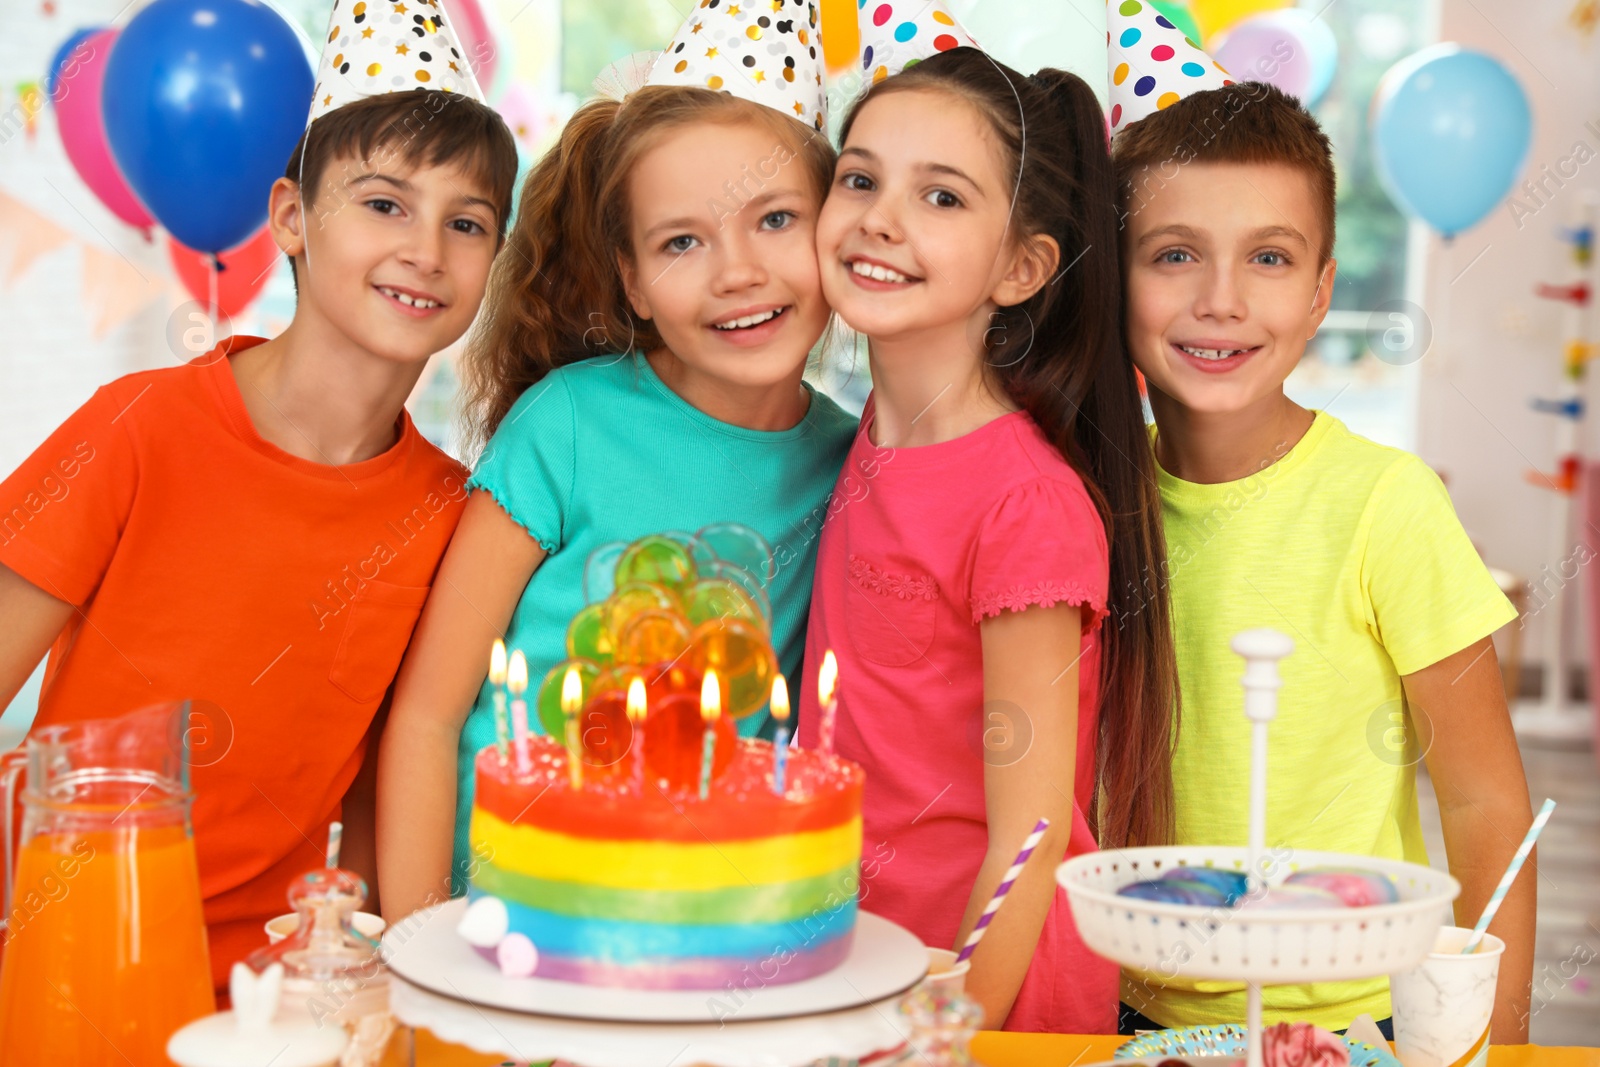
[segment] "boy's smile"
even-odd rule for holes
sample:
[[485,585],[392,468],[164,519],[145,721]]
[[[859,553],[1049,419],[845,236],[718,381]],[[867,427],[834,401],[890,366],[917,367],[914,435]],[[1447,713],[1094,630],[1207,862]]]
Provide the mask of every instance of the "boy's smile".
[[1123,238],[1127,288],[1127,336],[1133,359],[1148,381],[1153,406],[1170,401],[1190,411],[1221,414],[1242,411],[1282,396],[1282,386],[1327,312],[1333,284],[1335,262],[1319,263],[1318,215],[1311,181],[1303,172],[1283,164],[1189,163],[1128,213]]

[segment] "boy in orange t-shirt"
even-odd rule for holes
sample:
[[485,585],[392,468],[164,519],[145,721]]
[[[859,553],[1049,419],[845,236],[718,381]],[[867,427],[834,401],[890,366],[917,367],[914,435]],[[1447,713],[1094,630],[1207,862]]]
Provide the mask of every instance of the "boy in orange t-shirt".
[[270,195],[269,226],[295,271],[299,299],[292,324],[275,340],[234,337],[185,365],[129,375],[101,388],[0,486],[0,709],[7,705],[49,649],[35,728],[113,716],[164,702],[189,701],[180,728],[192,744],[193,824],[216,985],[224,986],[231,964],[266,942],[261,924],[284,911],[290,879],[323,863],[330,821],[346,821],[344,863],[373,876],[370,773],[359,776],[374,725],[465,499],[464,470],[420,435],[402,407],[430,356],[455,342],[474,320],[510,214],[517,158],[510,132],[464,77],[451,92],[416,90],[373,95],[343,78],[325,56],[310,125]]

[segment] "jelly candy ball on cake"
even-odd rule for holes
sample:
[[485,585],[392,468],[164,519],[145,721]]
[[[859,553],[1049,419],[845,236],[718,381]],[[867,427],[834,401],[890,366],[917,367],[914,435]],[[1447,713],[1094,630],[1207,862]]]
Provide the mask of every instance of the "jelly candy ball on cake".
[[543,678],[536,699],[538,721],[544,732],[558,739],[564,738],[565,718],[561,704],[561,696],[565,675],[569,667],[576,667],[582,684],[583,697],[586,702],[602,672],[601,664],[585,659],[569,659],[555,665]]
[[633,745],[633,727],[626,714],[626,690],[632,675],[617,668],[603,672],[594,685],[578,715],[578,736],[585,767],[601,773],[618,768]]
[[700,566],[700,577],[705,580],[718,579],[726,580],[740,587],[758,607],[764,624],[769,628],[772,615],[770,600],[760,580],[742,567],[723,561],[716,561]]
[[1248,890],[1248,878],[1244,873],[1204,867],[1179,867],[1168,872],[1163,879],[1167,881],[1188,881],[1206,885],[1221,892],[1230,906],[1236,903]]
[[[680,790],[697,790],[700,782],[704,739],[706,726],[701,714],[700,697],[697,685],[693,692],[673,691],[662,699],[651,699],[644,729],[644,757],[649,774],[655,778],[664,779],[670,788]],[[721,775],[733,760],[738,742],[736,726],[728,715],[720,715],[712,722],[715,735],[712,763],[712,779]]]
[[725,577],[701,578],[687,588],[684,594],[684,614],[691,626],[696,627],[717,619],[737,619],[765,629],[768,622],[759,604],[739,582]]
[[692,632],[690,622],[680,612],[664,609],[653,609],[643,611],[632,617],[617,635],[615,646],[614,659],[617,664],[640,665],[671,661],[679,656],[689,644]]
[[1216,907],[1226,907],[1230,904],[1227,896],[1219,889],[1199,881],[1161,879],[1130,884],[1118,890],[1118,895],[1130,898],[1164,903]]
[[1347,906],[1357,907],[1395,903],[1399,898],[1397,889],[1393,881],[1381,872],[1355,868],[1322,867],[1306,869],[1289,876],[1284,885],[1305,886],[1320,889],[1334,894]]
[[601,605],[608,629],[614,640],[623,633],[634,619],[647,612],[667,612],[678,613],[681,609],[681,603],[675,591],[661,584],[648,582],[628,582],[619,585],[610,597]]
[[696,533],[692,543],[696,562],[702,566],[718,561],[740,567],[764,586],[771,571],[773,555],[770,545],[760,533],[749,527],[738,523],[719,523],[706,526]]
[[616,571],[618,562],[628,547],[627,543],[616,541],[603,544],[594,549],[585,563],[583,582],[584,601],[589,604],[596,604],[608,598],[616,588]]
[[588,605],[575,615],[568,628],[566,638],[566,647],[569,657],[601,664],[610,663],[614,652],[614,644],[612,632],[609,626],[606,603]]
[[1267,890],[1259,896],[1244,898],[1238,906],[1243,910],[1305,910],[1335,908],[1341,909],[1346,906],[1339,897],[1323,889],[1300,885],[1285,884]]
[[692,669],[702,674],[708,669],[716,669],[722,684],[723,713],[729,717],[740,720],[766,705],[777,670],[777,662],[770,642],[764,629],[736,619],[718,619],[703,624],[695,630],[685,659]]
[[697,575],[695,562],[688,547],[666,536],[652,535],[640,539],[629,545],[618,560],[616,568],[616,582],[619,589],[630,583],[638,582],[659,584],[679,588],[691,583]]

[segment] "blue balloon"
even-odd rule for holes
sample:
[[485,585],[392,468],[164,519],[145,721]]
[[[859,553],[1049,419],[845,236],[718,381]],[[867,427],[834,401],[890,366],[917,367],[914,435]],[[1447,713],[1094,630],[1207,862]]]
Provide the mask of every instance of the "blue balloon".
[[[73,56],[74,51],[87,39],[106,27],[95,26],[78,29],[60,45],[50,61],[46,72],[45,91],[47,99],[54,103],[56,96],[56,89],[63,68]],[[90,57],[81,56],[76,58],[81,62]]]
[[1390,196],[1406,215],[1425,221],[1448,238],[1477,223],[1506,197],[1526,159],[1530,142],[1531,113],[1527,98],[1516,78],[1491,56],[1448,43],[1430,47],[1400,62],[1385,75],[1374,102],[1372,132],[1378,177]]
[[254,234],[265,221],[271,184],[281,175],[306,123],[314,83],[313,71],[295,31],[276,11],[255,0],[153,0],[122,29],[107,63],[101,98],[108,140],[119,169],[150,212],[180,243],[199,251],[215,253],[236,246]]

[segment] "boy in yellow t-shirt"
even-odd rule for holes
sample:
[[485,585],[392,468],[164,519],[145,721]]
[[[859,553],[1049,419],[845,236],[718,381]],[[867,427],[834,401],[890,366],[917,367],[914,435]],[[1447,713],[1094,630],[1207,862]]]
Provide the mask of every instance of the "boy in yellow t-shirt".
[[[1266,625],[1293,636],[1269,751],[1268,843],[1297,850],[1324,850],[1427,862],[1418,821],[1414,766],[1424,760],[1438,794],[1450,871],[1464,887],[1454,909],[1458,925],[1474,924],[1531,821],[1530,801],[1489,635],[1516,616],[1466,538],[1440,481],[1418,458],[1353,435],[1332,414],[1305,410],[1286,397],[1282,385],[1325,316],[1334,284],[1334,173],[1328,139],[1296,101],[1263,84],[1237,84],[1192,95],[1119,131],[1113,149],[1121,188],[1128,347],[1148,383],[1168,551],[1168,569],[1183,708],[1173,765],[1177,843],[1243,845],[1247,839],[1249,738],[1232,635]],[[1242,1022],[1246,1000],[1242,984],[1185,980],[1175,973],[1124,975],[1124,1028]],[[1497,1043],[1526,1042],[1537,875],[1523,873],[1490,929],[1506,941],[1491,1038]],[[1268,988],[1268,1021],[1305,1019],[1340,1031],[1362,1012],[1386,1021],[1390,1013],[1386,979]]]

